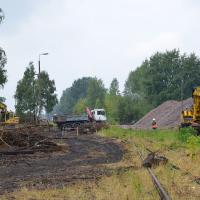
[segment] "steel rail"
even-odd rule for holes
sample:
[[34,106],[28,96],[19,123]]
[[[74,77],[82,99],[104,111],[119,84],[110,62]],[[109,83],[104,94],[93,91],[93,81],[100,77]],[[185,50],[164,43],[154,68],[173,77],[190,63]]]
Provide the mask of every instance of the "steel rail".
[[[153,183],[156,189],[157,190],[160,197],[160,200],[172,200],[167,191],[166,190],[159,181],[158,179],[151,169],[151,168],[148,167],[146,168],[151,177]],[[133,142],[134,145],[137,150],[138,153],[141,160],[144,161],[144,158],[142,154],[139,150],[139,147]]]

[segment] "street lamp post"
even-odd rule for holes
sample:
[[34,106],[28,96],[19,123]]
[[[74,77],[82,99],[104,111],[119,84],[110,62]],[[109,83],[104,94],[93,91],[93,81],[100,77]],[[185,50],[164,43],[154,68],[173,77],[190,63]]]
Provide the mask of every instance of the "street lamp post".
[[48,55],[50,53],[41,53],[40,55],[39,53],[38,67],[38,102],[39,106],[38,104],[39,111],[38,109],[39,114],[38,112],[39,116],[40,119],[40,106],[41,100],[41,96],[40,92],[41,94],[40,83],[40,75],[41,71],[40,62],[40,56],[44,55]]
[[48,55],[50,53],[42,53],[40,54],[39,55],[38,68],[39,68],[38,70],[38,74],[39,76],[41,71],[40,64],[40,56],[44,55]]

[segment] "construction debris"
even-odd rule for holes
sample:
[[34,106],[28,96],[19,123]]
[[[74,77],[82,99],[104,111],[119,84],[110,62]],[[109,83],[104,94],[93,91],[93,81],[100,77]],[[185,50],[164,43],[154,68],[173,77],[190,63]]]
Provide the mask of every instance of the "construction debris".
[[166,157],[158,155],[157,153],[153,152],[151,152],[151,154],[150,152],[144,160],[142,164],[143,167],[145,167],[149,168],[158,166],[162,164],[166,164],[168,161],[168,159]]
[[22,127],[13,129],[6,129],[0,130],[0,155],[9,155],[28,154],[32,154],[36,152],[49,152],[58,151],[60,150],[60,146],[50,140],[50,138],[45,135],[45,128],[47,127],[39,126],[40,127],[34,126],[29,126],[27,127],[26,126]]

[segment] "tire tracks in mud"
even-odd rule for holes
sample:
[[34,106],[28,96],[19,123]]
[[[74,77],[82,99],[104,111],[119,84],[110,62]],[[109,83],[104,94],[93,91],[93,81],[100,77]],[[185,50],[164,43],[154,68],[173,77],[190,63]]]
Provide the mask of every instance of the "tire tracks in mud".
[[[68,146],[68,152],[57,153],[39,154],[20,156],[14,156],[0,157],[0,161],[6,159],[6,163],[4,162],[0,162],[0,195],[7,191],[9,192],[21,187],[41,188],[52,187],[62,187],[67,184],[74,182],[78,180],[89,179],[95,179],[101,176],[109,173],[104,164],[110,163],[114,163],[118,162],[122,159],[123,155],[123,148],[118,144],[114,140],[105,138],[95,135],[82,135],[78,137],[74,136],[69,136],[63,140]],[[99,165],[103,164],[104,167]]]

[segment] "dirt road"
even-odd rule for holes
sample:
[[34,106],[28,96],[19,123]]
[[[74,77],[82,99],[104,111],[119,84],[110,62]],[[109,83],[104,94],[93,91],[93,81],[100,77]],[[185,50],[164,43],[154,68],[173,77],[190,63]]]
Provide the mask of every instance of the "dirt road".
[[96,135],[83,135],[78,137],[74,136],[67,136],[67,139],[62,140],[63,143],[67,144],[68,148],[66,152],[59,152],[49,154],[41,153],[37,153],[32,155],[14,156],[0,157],[0,195],[7,191],[12,191],[20,187],[40,188],[53,187],[60,187],[78,180],[87,179],[94,179],[99,177],[110,172],[106,168],[106,163],[112,163],[117,162],[121,160],[123,155],[123,151],[121,147],[116,143],[112,140],[100,137]]

